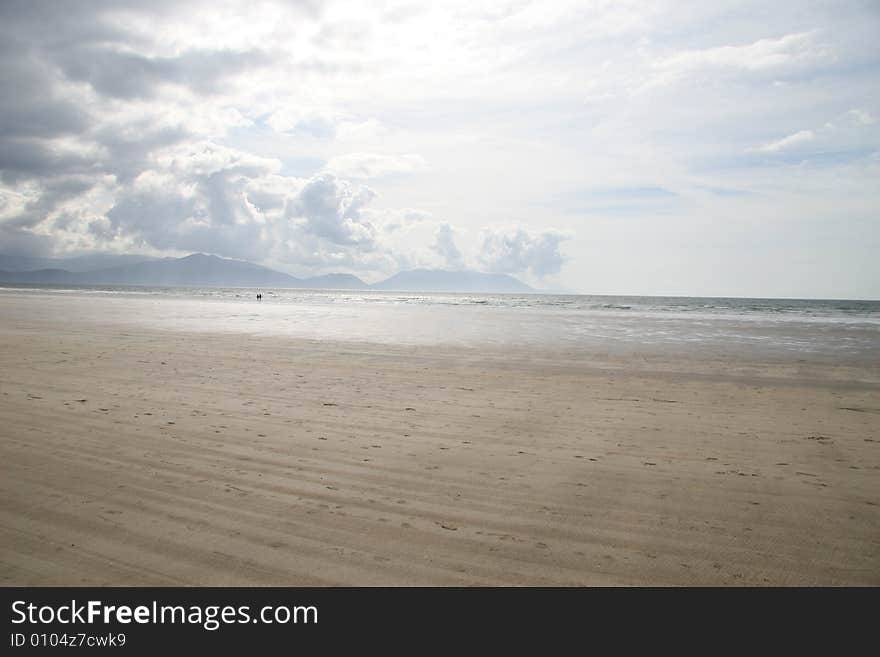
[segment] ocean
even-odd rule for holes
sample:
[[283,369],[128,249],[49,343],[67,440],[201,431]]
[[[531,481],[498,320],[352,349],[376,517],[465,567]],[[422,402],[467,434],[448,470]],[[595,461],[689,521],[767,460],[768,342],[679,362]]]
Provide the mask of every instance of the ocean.
[[[0,288],[0,296],[43,298],[39,311],[56,319],[59,313],[70,320],[99,321],[183,330],[239,332],[260,335],[280,335],[306,339],[374,342],[407,345],[433,344],[537,346],[635,352],[657,349],[739,351],[759,356],[801,354],[880,366],[880,301],[513,294],[458,294],[296,289],[262,290],[243,288],[82,287],[4,287]],[[258,290],[263,296],[262,302],[255,299]]]

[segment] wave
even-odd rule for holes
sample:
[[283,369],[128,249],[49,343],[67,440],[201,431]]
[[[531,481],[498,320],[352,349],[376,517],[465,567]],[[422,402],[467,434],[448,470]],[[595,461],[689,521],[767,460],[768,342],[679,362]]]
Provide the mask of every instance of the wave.
[[[264,290],[263,303],[303,306],[335,305],[342,306],[368,305],[379,307],[393,305],[482,307],[493,313],[508,310],[519,312],[549,312],[574,317],[586,314],[656,317],[688,317],[692,321],[710,320],[787,321],[827,322],[844,324],[862,321],[871,324],[880,324],[880,301],[710,298],[573,295],[515,295],[427,293],[404,294],[373,291],[338,291],[295,289]],[[3,285],[0,290],[4,294],[72,294],[140,297],[147,296],[200,299],[234,303],[255,303],[252,295],[240,288],[186,288],[117,286],[113,287],[17,285]]]

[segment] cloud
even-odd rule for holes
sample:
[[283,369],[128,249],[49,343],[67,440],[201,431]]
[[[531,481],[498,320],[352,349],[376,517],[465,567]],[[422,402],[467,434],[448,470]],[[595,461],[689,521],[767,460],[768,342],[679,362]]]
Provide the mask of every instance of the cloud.
[[[118,193],[126,195],[126,185],[155,165],[154,153],[199,137],[199,132],[216,130],[218,112],[212,109],[196,116],[185,107],[193,101],[154,99],[163,84],[183,86],[200,95],[219,89],[219,83],[233,73],[265,63],[259,55],[221,51],[185,51],[172,56],[138,53],[136,49],[154,46],[113,18],[123,11],[134,24],[142,15],[161,16],[173,3],[157,2],[144,9],[137,3],[92,1],[79,4],[76,11],[60,11],[56,3],[36,2],[6,2],[0,8],[0,84],[9,91],[0,98],[0,181],[13,186],[28,185],[48,196],[44,203],[29,206],[41,209],[42,230],[48,230],[57,219],[57,191],[74,178],[90,182],[79,183],[81,199],[99,181],[111,179],[119,183]],[[234,113],[226,112],[221,121],[227,125]]]
[[820,43],[814,31],[788,34],[777,38],[766,38],[742,45],[727,45],[695,50],[683,50],[654,62],[652,66],[656,72],[647,87],[671,83],[681,79],[703,74],[719,75],[725,72],[767,73],[778,76],[797,72],[813,66],[832,63],[835,58],[833,52],[826,46]]
[[770,153],[774,153],[790,149],[813,141],[816,135],[810,130],[802,130],[778,140],[764,144],[755,149],[760,152]]
[[268,235],[264,234],[265,219],[248,199],[247,190],[252,180],[271,175],[278,168],[278,163],[207,143],[167,150],[152,159],[151,168],[138,176],[129,184],[115,191],[113,203],[106,213],[107,223],[96,221],[93,229],[98,237],[113,240],[117,239],[158,250],[201,251],[242,258],[264,258]]
[[655,67],[663,69],[682,71],[714,67],[729,67],[755,71],[780,68],[805,63],[827,60],[831,55],[829,51],[817,43],[815,32],[804,32],[785,35],[776,39],[770,38],[761,39],[749,44],[736,46],[728,45],[698,50],[686,50],[659,61]]
[[448,223],[440,224],[435,232],[435,241],[431,247],[443,260],[446,267],[453,269],[464,269],[464,259],[460,251],[455,243],[454,230]]
[[271,113],[265,120],[265,124],[278,133],[293,136],[308,136],[319,140],[358,141],[374,138],[384,133],[386,129],[380,121],[375,118],[364,118],[324,107],[309,107],[299,103],[293,106],[287,105]]
[[859,125],[865,126],[874,124],[875,120],[871,113],[862,109],[852,109],[845,113],[844,117],[855,122]]
[[337,126],[341,121],[341,117],[332,112],[324,111],[306,110],[299,108],[284,107],[274,112],[266,118],[265,123],[275,131],[291,135],[302,134],[321,139],[331,139],[335,137],[337,132]]
[[197,148],[175,149],[155,158],[154,167],[140,176],[118,196],[106,215],[110,225],[101,233],[160,250],[204,251],[226,256],[262,261],[270,257],[277,262],[323,264],[322,258],[355,266],[361,257],[377,250],[376,228],[363,211],[376,195],[370,188],[324,174],[306,180],[278,175],[278,161],[258,157],[206,142]]
[[362,210],[376,195],[370,188],[348,182],[328,174],[323,174],[309,181],[289,206],[288,214],[293,218],[302,217],[309,232],[336,245],[358,245],[361,249],[372,250],[376,230],[371,223],[362,216]]
[[368,139],[380,136],[387,131],[381,122],[374,118],[370,118],[362,120],[343,120],[338,123],[336,131],[337,138],[341,141],[354,141]]
[[0,84],[7,92],[0,96],[0,138],[13,136],[20,138],[47,137],[78,133],[86,129],[89,124],[88,114],[74,99],[65,97],[51,83],[51,69],[37,58],[15,51],[9,43],[0,45]]
[[[784,0],[754,9],[755,3],[593,2],[473,2],[453,0],[440,6],[374,7],[350,1],[78,0],[75,5],[41,0],[4,0],[0,13],[0,247],[66,253],[79,249],[139,250],[162,256],[198,250],[274,263],[297,274],[342,266],[374,277],[400,266],[458,266],[504,269],[531,277],[557,269],[560,286],[596,281],[595,291],[693,290],[694,280],[708,288],[739,267],[738,234],[757,242],[779,225],[798,239],[777,240],[773,261],[817,261],[804,244],[828,244],[818,215],[834,217],[851,280],[879,280],[864,228],[876,218],[876,182],[880,131],[877,76],[879,14],[861,0],[809,3]],[[665,240],[690,254],[712,253],[719,265],[673,264]],[[543,237],[550,226],[588,234],[590,243]],[[812,280],[843,280],[827,268]],[[514,219],[516,229],[491,228]]]
[[871,138],[875,135],[874,120],[870,112],[856,109],[844,112],[814,128],[801,130],[779,139],[769,141],[748,149],[747,152],[778,156],[784,161],[811,157],[836,159],[850,157],[855,158],[869,156],[875,150],[869,146]]
[[42,140],[31,138],[0,138],[0,179],[9,184],[13,184],[30,179],[50,179],[57,176],[93,174],[98,175],[101,169],[93,157],[93,145],[65,139]]
[[222,89],[222,83],[228,78],[241,72],[267,64],[268,56],[258,51],[238,52],[224,50],[208,51],[190,51],[174,57],[151,57],[123,51],[115,51],[102,46],[93,45],[68,50],[58,63],[69,79],[88,83],[97,93],[106,96],[128,99],[154,96],[166,84],[181,86],[201,94],[219,93]]
[[207,146],[205,152],[184,158],[169,156],[163,159],[164,167],[141,176],[115,199],[115,203],[106,213],[106,222],[96,221],[91,228],[96,238],[124,242],[161,251],[201,251],[236,258],[272,262],[286,266],[363,268],[388,265],[392,258],[377,243],[377,230],[364,211],[375,195],[369,188],[325,174],[306,180],[279,176],[275,171],[277,163],[267,162],[225,149]]
[[569,237],[565,234],[551,230],[538,233],[532,233],[522,228],[489,229],[483,232],[481,248],[478,258],[487,271],[513,274],[529,272],[539,278],[559,272],[565,260],[560,251],[560,244]]
[[0,187],[0,196],[3,200],[0,210],[0,243],[6,252],[20,252],[26,254],[43,255],[51,252],[57,240],[57,236],[50,233],[54,222],[76,213],[77,199],[81,198],[98,183],[97,179],[87,176],[71,175],[69,176],[58,176],[40,183],[32,183],[28,185],[19,185],[17,190]]
[[427,167],[425,160],[418,154],[390,155],[371,153],[351,153],[332,158],[325,167],[326,171],[339,176],[356,179],[369,179],[398,174],[409,174],[424,171]]

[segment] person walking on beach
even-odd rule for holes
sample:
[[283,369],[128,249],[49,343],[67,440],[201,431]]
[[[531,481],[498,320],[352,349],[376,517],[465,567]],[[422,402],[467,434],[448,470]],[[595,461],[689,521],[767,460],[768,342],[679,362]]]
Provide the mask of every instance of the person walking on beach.
[[256,296],[257,300],[260,301],[261,301],[262,297],[262,294],[260,293],[259,292]]

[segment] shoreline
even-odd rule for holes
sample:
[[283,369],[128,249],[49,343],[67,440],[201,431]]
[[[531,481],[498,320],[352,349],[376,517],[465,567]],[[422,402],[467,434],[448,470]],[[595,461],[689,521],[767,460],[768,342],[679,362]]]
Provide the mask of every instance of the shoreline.
[[[411,353],[435,349],[507,360],[517,352],[525,353],[530,364],[537,358],[558,364],[575,361],[581,366],[602,362],[616,368],[620,362],[658,362],[667,369],[682,360],[687,371],[706,367],[714,372],[733,363],[751,373],[761,374],[769,365],[800,369],[819,365],[822,375],[835,368],[841,377],[880,382],[880,367],[870,368],[864,364],[880,357],[880,329],[867,322],[855,329],[862,348],[854,351],[839,347],[851,339],[852,325],[801,326],[799,330],[813,336],[822,335],[825,343],[839,345],[819,352],[762,344],[760,339],[750,342],[733,342],[714,336],[703,341],[659,341],[632,336],[587,336],[581,341],[550,339],[539,344],[535,335],[509,334],[494,337],[491,330],[499,328],[498,321],[472,325],[463,331],[453,324],[432,333],[416,333],[398,341],[401,331],[387,335],[374,326],[366,330],[357,327],[358,321],[395,323],[402,320],[407,327],[415,321],[425,324],[444,319],[441,306],[415,316],[396,316],[393,306],[384,307],[379,314],[368,315],[363,306],[343,318],[290,305],[216,299],[151,296],[137,297],[105,297],[79,294],[47,296],[40,294],[0,295],[0,315],[9,323],[25,325],[45,324],[50,329],[61,317],[68,325],[129,332],[141,330],[209,336],[219,334],[298,341],[320,348],[334,344],[393,352]],[[547,324],[556,320],[552,314],[540,319]],[[516,324],[517,316],[509,315],[503,321]],[[344,331],[333,326],[341,318]],[[771,334],[777,327],[762,327]],[[480,313],[480,306],[469,309]],[[473,332],[479,324],[481,333]]]
[[0,472],[2,476],[0,579],[4,585],[880,585],[880,381],[877,368],[791,361],[769,364],[726,357],[684,359],[653,354],[637,364],[633,356],[511,347],[397,346],[188,331],[19,317],[0,315]]

